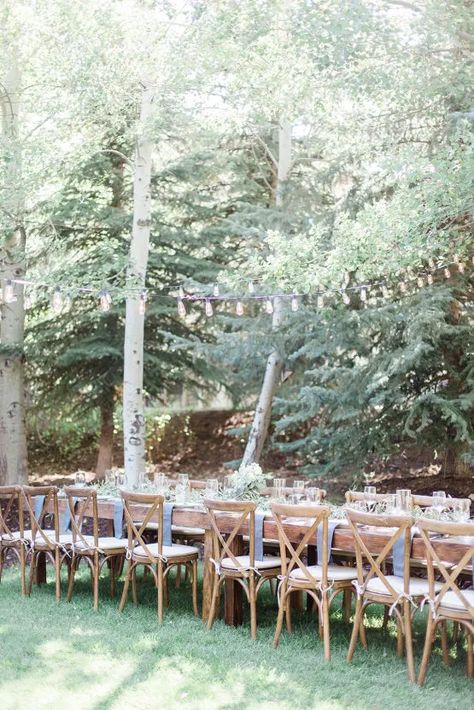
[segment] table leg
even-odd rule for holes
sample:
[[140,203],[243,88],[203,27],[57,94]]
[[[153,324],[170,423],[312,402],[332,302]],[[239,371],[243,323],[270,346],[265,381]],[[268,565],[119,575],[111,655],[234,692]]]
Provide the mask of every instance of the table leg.
[[214,576],[214,569],[210,559],[212,556],[212,530],[205,530],[204,541],[203,568],[202,606],[202,617],[204,621],[208,618],[210,609],[212,590],[212,584]]
[[[242,617],[243,589],[241,585],[227,577],[224,583],[225,593],[225,624],[233,626],[237,626],[242,624]],[[231,550],[235,556],[243,554],[243,541],[241,536],[236,536],[231,545]]]

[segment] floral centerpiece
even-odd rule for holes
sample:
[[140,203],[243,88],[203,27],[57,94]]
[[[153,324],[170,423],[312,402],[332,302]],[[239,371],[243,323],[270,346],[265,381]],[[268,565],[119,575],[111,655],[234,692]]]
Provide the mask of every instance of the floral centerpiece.
[[255,463],[249,464],[242,464],[237,471],[229,476],[228,479],[232,492],[233,497],[238,499],[257,500],[260,496],[260,492],[266,485],[266,480],[267,476],[263,473],[262,469],[259,464]]

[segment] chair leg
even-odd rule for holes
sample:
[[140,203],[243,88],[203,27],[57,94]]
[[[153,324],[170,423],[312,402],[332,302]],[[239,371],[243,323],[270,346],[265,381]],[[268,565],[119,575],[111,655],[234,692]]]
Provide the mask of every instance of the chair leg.
[[124,586],[119,606],[119,611],[122,612],[125,606],[127,599],[130,580],[131,574],[132,562],[130,559],[129,562],[124,582]]
[[442,621],[439,625],[441,638],[441,642],[443,663],[449,668],[449,653],[448,644],[447,625],[447,621]]
[[470,680],[474,677],[474,665],[473,642],[473,635],[468,632],[467,630],[467,675]]
[[157,571],[158,587],[157,592],[158,600],[157,608],[158,622],[161,624],[163,620],[163,597],[164,585],[165,581],[164,578],[163,563],[160,559],[157,565]]
[[31,595],[33,583],[36,575],[37,555],[36,551],[32,551],[30,563],[30,571],[28,583],[27,594],[29,596]]
[[356,609],[354,618],[351,638],[347,656],[347,661],[351,663],[355,650],[360,631],[361,624],[363,623],[363,605],[362,598],[358,597],[356,601]]
[[323,606],[323,629],[324,651],[325,660],[329,662],[331,658],[330,649],[330,630],[329,607],[329,601],[327,593],[323,592],[323,598],[322,602]]
[[199,616],[198,603],[198,590],[197,585],[198,567],[197,560],[192,561],[192,591],[193,609],[195,616]]
[[219,578],[216,572],[213,577],[212,590],[212,594],[207,626],[208,630],[211,630],[215,619],[216,613],[216,605],[219,589]]
[[54,565],[55,569],[55,586],[56,600],[59,601],[61,597],[61,566],[60,551],[59,547],[56,547],[55,552],[55,558],[54,556],[55,561]]
[[20,562],[21,587],[21,592],[22,596],[26,596],[27,592],[26,591],[26,561],[25,548],[23,544],[20,544],[19,552]]
[[6,550],[0,544],[0,581],[1,583],[3,569],[4,559],[4,555],[6,554]]
[[424,684],[427,672],[428,665],[435,634],[436,630],[436,627],[431,615],[429,614],[427,622],[426,634],[422,659],[418,679],[418,683],[421,687]]
[[132,587],[132,600],[134,605],[137,606],[138,600],[137,595],[136,574],[136,565],[133,569],[131,577]]
[[73,590],[75,578],[76,564],[76,559],[77,558],[73,557],[70,562],[68,569],[68,576],[67,599],[70,603],[73,595]]
[[384,611],[383,624],[382,626],[383,630],[386,630],[388,626],[389,616],[389,608],[388,606],[384,606]]
[[251,573],[249,579],[249,599],[250,609],[251,631],[251,636],[254,641],[257,637],[257,617],[256,602],[255,579],[253,573]]
[[177,565],[176,567],[176,571],[175,588],[178,589],[181,587],[181,565]]
[[277,623],[273,640],[273,647],[275,648],[278,646],[283,624],[285,613],[285,608],[288,603],[288,600],[286,596],[286,590],[282,588],[280,598],[280,605],[278,610]]
[[398,618],[397,616],[397,656],[402,657],[403,655],[403,631],[402,624]]
[[110,559],[109,576],[110,574],[110,593],[111,599],[114,599],[116,594],[116,565],[117,557],[113,556]]
[[412,624],[410,604],[409,600],[404,600],[404,630],[405,640],[406,656],[409,680],[415,684],[416,680],[413,651],[412,628]]
[[291,613],[291,611],[290,596],[291,592],[286,596],[285,603],[285,608],[286,626],[288,634],[293,632]]
[[349,623],[352,609],[352,589],[345,589],[343,593],[343,618],[346,623]]

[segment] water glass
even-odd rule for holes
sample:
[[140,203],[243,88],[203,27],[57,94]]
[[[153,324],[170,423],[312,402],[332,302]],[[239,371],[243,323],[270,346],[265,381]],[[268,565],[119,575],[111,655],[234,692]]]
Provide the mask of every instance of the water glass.
[[218,479],[206,479],[206,487],[203,495],[207,498],[214,499],[218,497],[219,483]]
[[154,484],[159,495],[163,495],[168,491],[169,485],[167,476],[163,473],[155,473],[154,478]]
[[120,487],[124,487],[126,483],[126,477],[124,472],[120,472],[116,474],[115,479],[116,486]]
[[446,491],[434,491],[432,495],[433,502],[432,507],[441,514],[446,507]]
[[397,489],[396,494],[396,507],[398,511],[405,512],[410,512],[412,507],[412,497],[410,489]]
[[453,515],[456,521],[461,522],[468,522],[470,518],[470,501],[467,499],[461,499],[453,503]]
[[[223,489],[225,498],[233,498],[235,489],[234,480],[234,474],[229,474],[224,477]],[[207,479],[210,480],[215,480],[213,479]]]
[[144,487],[145,485],[148,481],[149,480],[146,472],[140,472],[138,481],[140,487]]
[[306,495],[307,501],[312,503],[319,504],[321,501],[321,490],[317,487],[308,487],[306,490]]
[[385,512],[388,514],[395,512],[397,505],[397,499],[395,494],[387,494],[384,499]]
[[77,471],[75,474],[75,485],[78,486],[84,486],[86,483],[85,473],[82,471]]
[[285,492],[284,490],[286,486],[286,478],[273,478],[273,485],[272,489],[271,494],[272,499],[279,500],[283,500],[285,497]]
[[368,485],[364,487],[364,492],[363,492],[366,509],[370,512],[375,508],[376,502],[376,487],[374,486]]

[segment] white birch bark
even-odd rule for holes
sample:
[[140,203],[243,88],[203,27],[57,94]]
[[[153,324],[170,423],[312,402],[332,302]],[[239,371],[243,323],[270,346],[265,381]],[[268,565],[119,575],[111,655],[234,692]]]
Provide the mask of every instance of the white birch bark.
[[[16,284],[16,301],[12,303],[3,303],[1,308],[0,339],[3,353],[0,357],[0,484],[27,483],[27,456],[26,441],[23,355],[24,333],[24,310],[23,287]],[[22,221],[24,210],[24,196],[21,181],[22,170],[19,131],[19,115],[21,79],[17,49],[13,42],[9,47],[5,76],[1,93],[2,129],[5,147],[8,152],[2,219],[2,262],[0,273],[2,280],[18,278],[24,276],[25,262],[25,234]]]
[[133,223],[127,274],[127,286],[134,289],[134,295],[127,296],[126,309],[124,352],[123,418],[125,472],[128,484],[133,486],[138,483],[140,473],[145,470],[145,424],[143,390],[144,315],[139,313],[139,289],[144,288],[147,267],[151,226],[151,176],[153,144],[149,137],[149,121],[153,110],[154,93],[150,87],[145,87],[142,94],[139,127],[135,151],[133,197]]
[[[259,461],[268,432],[272,411],[272,404],[274,393],[280,381],[284,362],[283,355],[278,346],[275,344],[268,358],[261,390],[255,411],[252,425],[242,460],[243,465]],[[285,194],[285,189],[291,167],[292,129],[290,122],[286,119],[282,118],[279,125],[278,136],[278,150],[277,183],[275,193],[275,206],[279,209],[283,209]],[[274,298],[274,309],[272,319],[272,328],[275,333],[282,324],[284,316],[284,306],[281,298]]]

